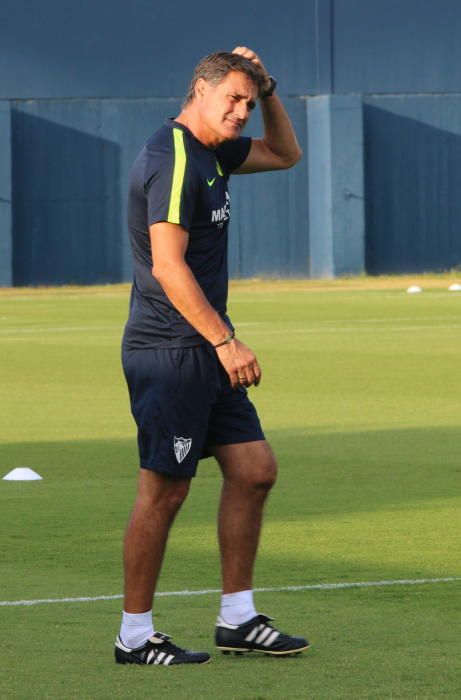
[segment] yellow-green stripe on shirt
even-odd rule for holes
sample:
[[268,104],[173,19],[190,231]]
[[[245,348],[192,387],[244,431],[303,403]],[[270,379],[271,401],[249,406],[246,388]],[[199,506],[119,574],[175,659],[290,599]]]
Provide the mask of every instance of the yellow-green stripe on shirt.
[[171,194],[167,220],[171,223],[180,224],[180,210],[181,196],[184,179],[186,164],[186,155],[184,143],[184,135],[181,129],[173,128],[174,144],[175,158]]

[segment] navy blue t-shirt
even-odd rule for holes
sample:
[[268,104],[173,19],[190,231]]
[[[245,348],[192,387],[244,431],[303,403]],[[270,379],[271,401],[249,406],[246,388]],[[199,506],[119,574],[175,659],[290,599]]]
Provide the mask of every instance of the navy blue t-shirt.
[[230,174],[245,161],[251,146],[251,138],[243,137],[222,144],[216,149],[210,149],[197,140],[187,127],[170,119],[147,142],[133,165],[130,176],[128,204],[128,225],[134,265],[134,278],[130,302],[130,312],[123,339],[123,349],[166,347],[190,347],[206,341],[172,305],[159,283],[152,275],[153,264],[149,232],[149,226],[160,221],[180,224],[189,234],[185,259],[210,304],[222,317],[226,315],[228,281],[227,248],[230,202],[227,184]]

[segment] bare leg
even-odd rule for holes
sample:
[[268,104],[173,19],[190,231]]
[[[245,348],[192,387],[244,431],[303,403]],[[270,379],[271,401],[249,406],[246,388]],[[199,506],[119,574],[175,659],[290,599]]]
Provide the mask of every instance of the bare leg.
[[268,494],[275,481],[277,468],[271,448],[265,440],[246,443],[214,447],[213,453],[220,465],[224,478],[218,520],[218,532],[221,555],[223,594],[251,589],[253,585],[253,568],[258,546],[264,506]]
[[189,490],[190,479],[175,479],[141,468],[139,478],[137,499],[126,532],[124,544],[125,587],[124,610],[131,613],[142,613],[151,609],[153,597],[160,572],[170,527]]

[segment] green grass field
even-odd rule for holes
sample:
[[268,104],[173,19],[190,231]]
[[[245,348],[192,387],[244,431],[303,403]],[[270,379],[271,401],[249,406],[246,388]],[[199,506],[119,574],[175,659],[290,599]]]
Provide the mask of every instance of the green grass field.
[[[415,279],[355,280],[330,282],[244,282],[232,284],[230,310],[240,338],[256,351],[263,370],[263,382],[251,392],[280,463],[280,477],[269,503],[257,567],[256,586],[279,588],[317,584],[460,578],[461,376],[460,370],[461,294],[447,292],[451,277],[422,280],[423,294],[407,295],[404,288]],[[213,664],[203,668],[118,668],[113,661],[113,644],[120,622],[120,600],[51,603],[28,606],[1,605],[0,698],[145,698],[249,700],[340,698],[461,698],[460,625],[460,580],[447,582],[323,590],[269,591],[257,594],[258,609],[275,617],[280,629],[309,636],[314,647],[296,658],[224,657],[213,652],[213,628],[220,595],[160,596],[155,605],[156,626],[180,643],[214,653]],[[135,434],[119,359],[120,338],[128,304],[128,287],[104,287],[81,289],[0,291],[0,476],[19,466],[28,466],[43,475],[43,482],[0,482],[0,602],[121,594],[121,540],[135,491],[137,460]],[[215,463],[204,461],[172,534],[159,590],[166,592],[220,588],[215,524],[220,478]]]

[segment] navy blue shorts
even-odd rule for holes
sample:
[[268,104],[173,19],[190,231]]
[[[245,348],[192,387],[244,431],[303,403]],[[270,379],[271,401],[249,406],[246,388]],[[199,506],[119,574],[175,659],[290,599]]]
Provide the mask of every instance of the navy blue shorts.
[[245,388],[232,389],[228,376],[218,359],[212,347],[207,344],[189,348],[169,348],[126,350],[122,351],[122,362],[130,396],[132,413],[138,428],[138,443],[141,467],[180,478],[189,478],[195,475],[199,459],[210,456],[212,446],[240,443],[265,439],[255,408],[249,399]]

